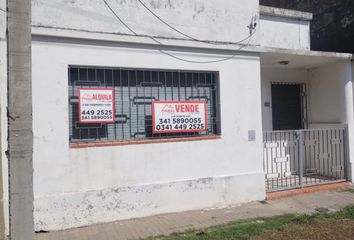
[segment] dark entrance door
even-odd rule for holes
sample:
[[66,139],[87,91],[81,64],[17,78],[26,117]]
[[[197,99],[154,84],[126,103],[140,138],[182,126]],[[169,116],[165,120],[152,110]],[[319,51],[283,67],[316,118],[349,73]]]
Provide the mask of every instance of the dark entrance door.
[[273,126],[273,130],[290,130],[301,129],[303,128],[302,119],[302,112],[301,89],[301,84],[272,84],[271,88],[272,100],[272,108]]

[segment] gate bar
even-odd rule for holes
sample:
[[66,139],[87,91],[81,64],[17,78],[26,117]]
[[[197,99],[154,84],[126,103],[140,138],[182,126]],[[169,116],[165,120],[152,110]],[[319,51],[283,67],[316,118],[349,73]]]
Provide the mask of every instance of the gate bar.
[[304,163],[303,154],[303,146],[304,148],[303,139],[303,131],[299,130],[298,132],[297,130],[297,137],[298,135],[297,141],[299,145],[299,174],[300,188],[303,188],[303,161]]

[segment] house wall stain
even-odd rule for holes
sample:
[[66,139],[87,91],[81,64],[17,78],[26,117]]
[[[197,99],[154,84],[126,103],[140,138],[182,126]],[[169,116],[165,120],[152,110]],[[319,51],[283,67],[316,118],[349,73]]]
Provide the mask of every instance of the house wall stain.
[[[71,228],[88,225],[95,223],[109,222],[113,220],[127,219],[137,217],[148,216],[152,214],[164,213],[167,209],[171,209],[171,205],[175,205],[174,211],[188,210],[192,205],[198,209],[225,206],[238,203],[235,199],[240,197],[238,187],[242,181],[238,176],[227,176],[218,178],[205,178],[176,182],[147,185],[125,187],[78,193],[72,193],[57,195],[37,197],[35,200],[34,212],[35,218],[35,231],[44,231]],[[171,201],[177,194],[179,197],[179,201],[184,202],[185,205],[181,207],[180,203]],[[204,198],[208,199],[207,204],[201,202],[199,198]],[[258,180],[263,181],[262,176]],[[254,191],[251,187],[248,191]]]
[[[171,25],[185,33],[199,39],[220,41],[227,42],[238,41],[248,36],[249,32],[247,27],[250,23],[252,17],[258,14],[258,0],[240,0],[236,1],[222,0],[213,0],[209,1],[199,0],[191,0],[187,1],[183,0],[141,0],[159,16]],[[80,31],[96,31],[117,34],[132,34],[109,10],[103,1],[91,0],[70,0],[66,1],[56,0],[49,1],[45,0],[32,0],[33,14],[32,25],[44,28],[73,29]],[[139,34],[159,37],[185,39],[185,37],[177,33],[162,23],[142,6],[137,0],[118,0],[120,1],[107,0],[108,3],[118,16],[132,29]]]

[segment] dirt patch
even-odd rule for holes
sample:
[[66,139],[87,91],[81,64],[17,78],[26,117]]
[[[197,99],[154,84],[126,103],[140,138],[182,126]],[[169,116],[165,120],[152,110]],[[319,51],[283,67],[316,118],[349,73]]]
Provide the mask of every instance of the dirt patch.
[[257,236],[251,237],[248,239],[253,240],[265,240],[263,239],[272,240],[290,240],[288,239],[297,240],[301,240],[305,239],[312,240],[330,240],[337,239],[346,240],[350,240],[354,239],[354,219],[346,219],[336,220],[332,220],[325,220],[315,223],[308,224],[284,225],[281,229],[277,230],[269,230],[264,232]]

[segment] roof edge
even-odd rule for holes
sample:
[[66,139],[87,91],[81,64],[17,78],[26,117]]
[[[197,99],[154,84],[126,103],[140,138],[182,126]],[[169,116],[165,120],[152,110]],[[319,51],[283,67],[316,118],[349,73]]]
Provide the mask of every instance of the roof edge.
[[352,55],[354,54],[347,53],[333,52],[317,51],[311,50],[291,49],[286,49],[267,47],[261,47],[258,49],[261,54],[264,53],[273,53],[286,54],[297,55],[317,57],[324,57],[341,59],[346,60],[352,60],[354,56]]
[[272,7],[261,5],[260,6],[260,15],[269,16],[273,16],[286,18],[295,19],[301,20],[310,21],[313,19],[313,14],[308,12],[299,11],[287,9]]

